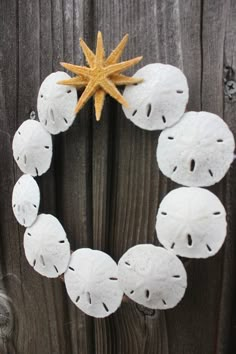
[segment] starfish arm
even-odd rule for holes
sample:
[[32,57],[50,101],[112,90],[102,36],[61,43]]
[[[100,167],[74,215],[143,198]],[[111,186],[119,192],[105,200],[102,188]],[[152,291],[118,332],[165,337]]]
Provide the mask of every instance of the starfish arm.
[[87,62],[90,67],[93,67],[95,60],[95,55],[83,40],[84,39],[80,39],[80,45],[82,49],[85,56]]
[[121,94],[113,83],[113,82],[108,79],[106,79],[100,83],[101,87],[111,96],[121,104],[128,108],[128,103]]
[[103,40],[101,32],[99,31],[97,35],[97,39],[96,54],[96,64],[101,65],[104,63],[104,58],[105,54],[104,49]]
[[106,94],[104,90],[100,88],[100,89],[97,90],[94,97],[95,105],[95,110],[96,120],[99,121],[100,121],[102,109],[103,109],[105,98]]
[[90,76],[91,70],[92,69],[83,66],[79,66],[67,63],[61,62],[60,64],[65,68],[70,71],[78,75],[82,75],[88,77]]
[[78,113],[83,107],[94,93],[96,91],[97,87],[96,83],[95,82],[91,80],[88,84],[80,97],[80,98],[77,104],[75,109],[75,113]]
[[113,64],[109,66],[104,70],[107,76],[111,75],[112,74],[118,73],[125,70],[141,61],[142,60],[142,56],[140,57],[134,58],[126,61],[115,64]]
[[128,34],[126,34],[117,46],[112,52],[106,60],[105,64],[107,65],[111,65],[112,64],[117,63],[117,62],[121,56],[127,43],[128,39]]
[[126,76],[126,75],[119,74],[118,74],[111,75],[111,77],[112,83],[113,81],[115,85],[130,85],[139,83],[143,82],[143,79],[139,78],[131,77]]
[[75,78],[70,78],[72,79],[58,81],[57,84],[73,86],[79,87],[83,87],[87,85],[88,83],[88,79],[84,78],[74,77]]

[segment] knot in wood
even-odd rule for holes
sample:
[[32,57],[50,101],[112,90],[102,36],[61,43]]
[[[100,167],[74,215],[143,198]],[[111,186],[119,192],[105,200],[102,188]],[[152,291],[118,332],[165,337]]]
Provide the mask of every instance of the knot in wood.
[[225,80],[224,87],[225,95],[228,96],[230,100],[234,97],[231,97],[236,94],[236,82],[233,80]]
[[143,315],[149,317],[156,317],[155,315],[159,313],[159,311],[157,310],[151,309],[139,304],[136,304],[136,307],[139,312]]
[[30,119],[34,120],[38,117],[36,117],[36,113],[33,109],[30,113]]
[[10,299],[5,295],[4,294],[0,294],[0,338],[9,338],[12,332],[14,320],[13,315]]

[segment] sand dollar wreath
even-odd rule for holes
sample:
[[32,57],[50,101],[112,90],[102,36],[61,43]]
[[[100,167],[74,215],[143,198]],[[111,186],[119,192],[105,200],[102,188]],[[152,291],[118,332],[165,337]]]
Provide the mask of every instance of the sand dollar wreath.
[[[55,279],[63,274],[68,295],[74,304],[88,315],[102,318],[114,313],[120,306],[124,294],[137,303],[153,309],[168,309],[176,306],[183,297],[187,286],[187,276],[185,268],[178,256],[193,258],[207,258],[217,253],[223,244],[227,233],[226,212],[220,200],[211,192],[200,187],[210,186],[221,180],[227,172],[234,158],[235,143],[233,135],[224,121],[216,115],[208,112],[185,112],[189,94],[187,80],[181,70],[173,66],[159,63],[150,64],[141,68],[133,77],[125,76],[122,72],[140,61],[141,57],[120,62],[120,58],[128,39],[127,34],[107,58],[105,55],[102,36],[99,31],[97,38],[97,44],[95,54],[82,39],[79,41],[89,66],[79,66],[67,63],[61,64],[76,75],[72,78],[64,72],[55,72],[46,77],[39,90],[37,106],[39,120],[25,120],[15,133],[13,140],[13,156],[20,170],[24,173],[15,184],[12,196],[12,208],[17,221],[26,228],[24,235],[24,246],[26,258],[31,266],[41,275]],[[159,167],[163,174],[183,186],[173,190],[165,196],[159,207],[156,222],[157,236],[163,247],[146,244],[137,245],[127,250],[117,264],[111,257],[102,251],[84,248],[71,252],[66,232],[58,219],[52,215],[39,213],[40,201],[40,191],[34,177],[43,175],[50,167],[53,152],[52,135],[66,131],[72,125],[77,113],[82,109],[90,97],[94,97],[96,119],[100,121],[106,93],[122,104],[126,117],[139,127],[148,130],[163,130],[160,135],[157,148],[157,159]],[[116,86],[127,85],[122,96]],[[77,89],[84,90],[77,101]]]

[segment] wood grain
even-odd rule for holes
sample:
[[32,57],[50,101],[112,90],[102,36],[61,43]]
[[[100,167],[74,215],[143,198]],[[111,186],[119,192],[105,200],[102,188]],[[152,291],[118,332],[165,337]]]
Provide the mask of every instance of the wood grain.
[[[172,310],[165,311],[153,311],[127,301],[115,314],[104,320],[95,320],[85,315],[72,304],[67,295],[63,283],[43,278],[33,271],[26,261],[22,244],[24,230],[17,225],[11,210],[11,190],[20,173],[13,161],[11,149],[11,141],[16,129],[36,108],[37,93],[41,82],[52,71],[61,70],[59,61],[70,61],[78,64],[84,62],[78,39],[82,37],[94,49],[97,30],[103,31],[107,53],[113,49],[126,32],[130,37],[123,59],[143,54],[144,59],[130,74],[143,65],[154,62],[170,63],[183,69],[189,81],[190,95],[188,110],[206,110],[219,114],[236,134],[235,104],[236,95],[228,86],[228,82],[236,82],[236,2],[232,0],[120,0],[50,0],[0,0],[0,9],[0,193],[0,354],[95,354],[232,354],[236,352],[236,307],[234,301],[236,293],[235,281],[236,277],[236,168],[234,163],[225,179],[212,189],[225,204],[228,214],[228,235],[224,248],[212,259],[189,262],[187,268],[189,285],[185,297],[179,306]],[[53,214],[59,218],[67,231],[72,248],[91,247],[108,252],[116,261],[131,246],[140,243],[157,243],[154,227],[158,205],[167,192],[176,186],[159,173],[155,155],[159,132],[146,132],[132,125],[125,117],[120,106],[107,97],[101,123],[96,123],[91,101],[81,112],[70,130],[54,138],[54,156],[51,170],[39,180],[42,196],[41,211]]]

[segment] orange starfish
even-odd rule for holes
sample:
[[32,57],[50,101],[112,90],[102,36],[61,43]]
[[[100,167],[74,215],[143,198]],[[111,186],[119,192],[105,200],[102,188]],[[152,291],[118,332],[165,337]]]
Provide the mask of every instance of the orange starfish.
[[128,34],[126,34],[118,45],[106,59],[105,54],[102,35],[99,30],[97,37],[96,53],[93,53],[84,41],[80,38],[80,45],[87,61],[89,67],[83,66],[79,66],[67,63],[61,63],[62,66],[77,75],[71,79],[59,81],[59,84],[76,86],[74,87],[79,88],[86,87],[79,99],[75,109],[75,113],[79,112],[90,98],[94,95],[96,120],[100,120],[106,94],[108,94],[118,101],[121,104],[128,107],[128,103],[121,94],[116,87],[116,85],[126,85],[139,83],[143,79],[134,78],[121,74],[121,72],[138,63],[143,57],[139,57],[117,63],[122,54],[128,39]]

